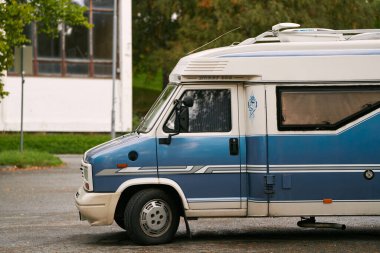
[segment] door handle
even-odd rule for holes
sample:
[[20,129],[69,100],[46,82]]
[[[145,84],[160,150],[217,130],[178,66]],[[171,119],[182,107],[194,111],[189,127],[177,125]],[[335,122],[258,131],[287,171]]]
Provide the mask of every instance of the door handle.
[[238,155],[239,153],[239,147],[238,138],[230,138],[229,141],[229,145],[230,155]]

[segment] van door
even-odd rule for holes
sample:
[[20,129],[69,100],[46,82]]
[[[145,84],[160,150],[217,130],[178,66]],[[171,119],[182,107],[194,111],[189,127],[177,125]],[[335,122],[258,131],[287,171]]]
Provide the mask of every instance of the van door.
[[[217,209],[241,209],[241,184],[240,176],[241,172],[240,157],[238,102],[237,84],[202,85],[182,85],[175,98],[182,100],[186,97],[193,97],[193,105],[185,110],[185,116],[181,114],[181,122],[177,121],[174,103],[166,113],[156,132],[157,139],[157,156],[159,177],[173,180],[181,187],[192,210]],[[175,133],[179,123],[182,131],[172,137],[168,145],[167,139],[169,134]],[[232,215],[225,211],[224,215]]]

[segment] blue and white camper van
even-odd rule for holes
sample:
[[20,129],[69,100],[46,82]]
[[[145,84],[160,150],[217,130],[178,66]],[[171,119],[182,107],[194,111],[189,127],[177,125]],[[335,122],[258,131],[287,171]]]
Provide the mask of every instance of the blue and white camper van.
[[82,219],[93,225],[111,225],[113,221],[126,230],[131,239],[140,244],[156,244],[169,242],[175,235],[181,215],[184,219],[208,217],[306,217],[297,225],[309,227],[345,227],[337,224],[315,222],[315,216],[335,216],[380,215],[380,30],[356,30],[300,29],[297,24],[282,23],[255,38],[251,38],[236,45],[194,53],[181,59],[170,75],[170,82],[145,117],[136,131],[88,150],[84,155],[82,163],[83,184],[74,197]]

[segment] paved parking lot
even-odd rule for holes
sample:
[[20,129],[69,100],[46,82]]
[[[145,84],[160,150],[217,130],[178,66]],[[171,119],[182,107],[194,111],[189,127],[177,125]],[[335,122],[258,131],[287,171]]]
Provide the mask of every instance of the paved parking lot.
[[62,168],[24,170],[8,171],[4,169],[0,170],[0,252],[309,252],[380,252],[380,217],[338,217],[322,219],[328,222],[339,222],[347,224],[347,230],[343,231],[326,229],[321,230],[297,228],[296,223],[300,218],[212,219],[202,219],[190,222],[193,238],[186,238],[185,225],[182,221],[173,243],[165,245],[143,247],[133,244],[122,230],[116,225],[101,227],[90,227],[87,222],[80,222],[78,216],[73,197],[81,182],[81,178],[79,170],[80,156],[65,156],[66,166]]

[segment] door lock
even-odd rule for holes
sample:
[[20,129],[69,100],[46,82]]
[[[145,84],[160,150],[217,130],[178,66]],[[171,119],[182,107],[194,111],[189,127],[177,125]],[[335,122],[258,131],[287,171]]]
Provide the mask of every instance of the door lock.
[[230,155],[238,155],[239,153],[239,147],[238,138],[230,138],[229,141],[229,145]]

